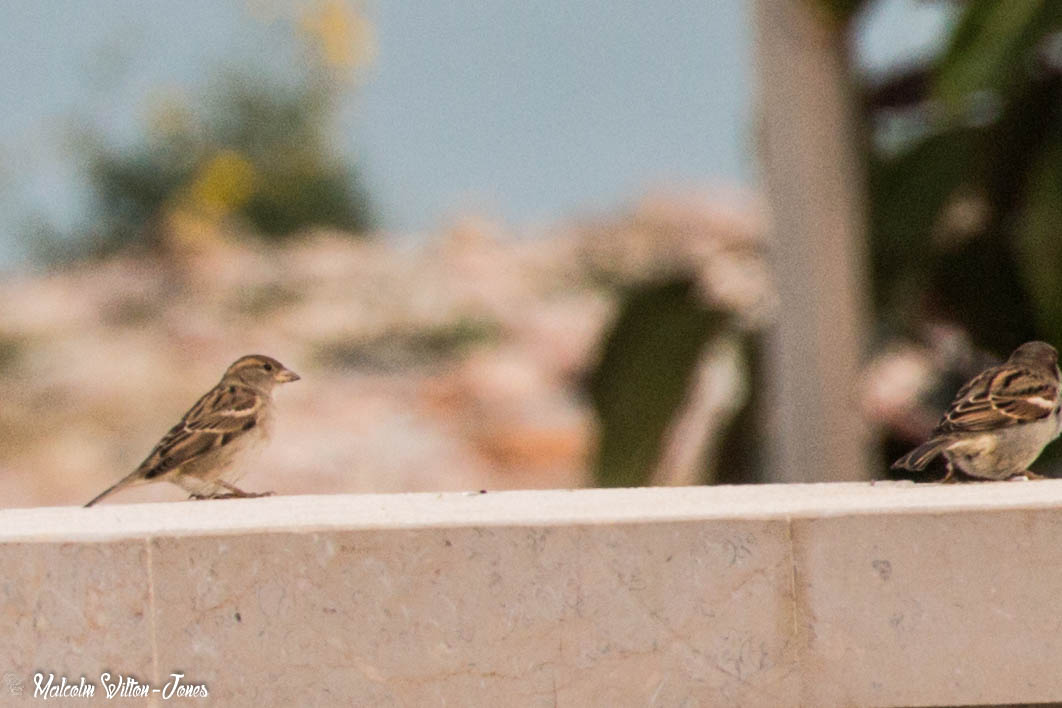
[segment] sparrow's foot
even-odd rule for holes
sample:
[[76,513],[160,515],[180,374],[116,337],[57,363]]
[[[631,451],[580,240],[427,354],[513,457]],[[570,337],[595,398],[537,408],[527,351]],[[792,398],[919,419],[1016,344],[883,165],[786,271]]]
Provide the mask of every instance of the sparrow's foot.
[[[256,498],[274,495],[276,492],[270,491],[255,493],[247,492],[240,489],[235,486],[219,480],[216,486],[212,492],[204,494],[192,494],[188,499],[193,500],[216,499],[248,498]],[[227,493],[222,493],[222,489],[229,490]]]
[[256,498],[274,495],[276,493],[271,491],[259,493],[250,493],[241,491],[237,493],[236,492],[223,494],[216,494],[208,498],[215,499],[249,498]]
[[1046,476],[1026,470],[1022,472],[1011,476],[1007,478],[1007,481],[1018,481],[1041,480],[1048,478]]
[[213,498],[232,498],[236,497],[243,498],[255,498],[273,495],[275,493],[271,491],[256,493],[252,493],[246,492],[222,480],[218,480],[217,483],[219,486],[229,490],[231,494],[219,495],[215,494]]

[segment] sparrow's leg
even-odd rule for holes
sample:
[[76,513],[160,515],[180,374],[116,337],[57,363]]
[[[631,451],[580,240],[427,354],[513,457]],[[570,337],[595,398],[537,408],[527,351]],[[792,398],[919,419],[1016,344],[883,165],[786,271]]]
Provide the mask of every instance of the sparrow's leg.
[[271,491],[259,493],[248,493],[220,479],[216,481],[218,485],[230,491],[230,494],[215,494],[213,498],[255,498],[273,495],[275,493]]
[[1026,470],[1025,471],[1018,473],[1007,478],[1008,481],[1021,480],[1038,480],[1047,479],[1046,476]]
[[[225,499],[238,498],[254,498],[273,495],[275,492],[253,493],[246,492],[221,480],[216,480],[212,489],[208,492],[194,494],[190,495],[189,500]],[[222,489],[231,490],[227,493],[222,493]]]
[[940,479],[937,483],[945,484],[946,483],[957,483],[958,481],[955,476],[955,469],[951,461],[952,460],[947,460],[946,467],[947,465],[947,471],[944,477]]
[[209,483],[209,486],[206,484],[199,486],[197,491],[189,496],[189,500],[206,500],[218,498],[223,490],[220,484],[220,480],[214,480]]
[[222,499],[245,498],[260,498],[274,495],[276,493],[272,491],[257,493],[249,493],[240,491],[240,493],[230,493],[213,495],[210,499]]

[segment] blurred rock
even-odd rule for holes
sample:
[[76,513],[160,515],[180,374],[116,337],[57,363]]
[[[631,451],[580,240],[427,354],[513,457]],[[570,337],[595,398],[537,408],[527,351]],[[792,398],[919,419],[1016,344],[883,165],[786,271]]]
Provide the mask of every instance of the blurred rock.
[[[582,486],[586,482],[595,431],[594,415],[579,382],[596,360],[598,343],[616,311],[617,295],[600,280],[645,279],[681,268],[697,273],[705,297],[723,303],[751,321],[765,316],[773,299],[762,261],[761,225],[755,205],[736,208],[694,195],[647,200],[633,216],[556,229],[551,233],[517,237],[484,219],[464,218],[441,237],[418,244],[390,238],[358,239],[322,230],[269,248],[241,238],[174,258],[123,256],[0,281],[0,385],[0,506],[80,504],[137,465],[160,437],[237,356],[255,351],[273,355],[303,375],[301,382],[277,390],[279,413],[272,443],[249,466],[242,488],[287,493],[365,492]],[[115,501],[182,499],[184,493],[171,485],[151,485],[123,492]]]

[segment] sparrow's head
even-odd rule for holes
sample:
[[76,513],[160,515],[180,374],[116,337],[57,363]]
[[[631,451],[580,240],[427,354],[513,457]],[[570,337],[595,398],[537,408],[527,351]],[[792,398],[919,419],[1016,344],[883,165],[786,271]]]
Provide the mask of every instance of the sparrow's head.
[[234,362],[226,371],[223,380],[236,380],[254,388],[269,391],[277,384],[300,380],[298,375],[273,358],[263,355],[247,355]]
[[1029,364],[1053,368],[1057,365],[1058,351],[1051,345],[1041,341],[1032,341],[1021,345],[1010,355],[1009,362]]

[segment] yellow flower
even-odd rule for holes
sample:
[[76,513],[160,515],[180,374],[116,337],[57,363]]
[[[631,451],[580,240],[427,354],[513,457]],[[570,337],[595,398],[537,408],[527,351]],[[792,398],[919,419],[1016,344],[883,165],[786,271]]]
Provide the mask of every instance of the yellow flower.
[[375,43],[371,23],[349,3],[343,0],[321,0],[306,11],[302,17],[301,28],[318,50],[326,66],[336,69],[355,69],[370,63],[375,54]]
[[220,217],[237,209],[245,203],[253,194],[255,185],[255,171],[253,165],[235,150],[222,150],[201,166],[188,187],[187,194],[192,207],[210,216]]

